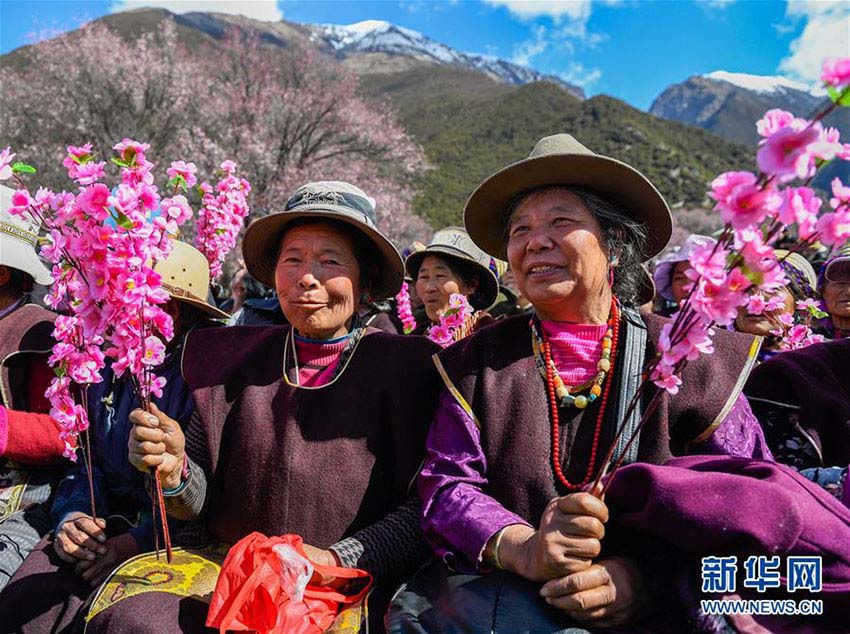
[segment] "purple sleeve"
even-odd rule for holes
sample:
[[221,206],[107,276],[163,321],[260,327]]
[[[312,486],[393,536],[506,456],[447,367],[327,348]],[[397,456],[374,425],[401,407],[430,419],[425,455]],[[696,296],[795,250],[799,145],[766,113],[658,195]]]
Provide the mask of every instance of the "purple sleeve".
[[765,439],[763,431],[746,398],[742,393],[737,398],[731,409],[714,432],[694,453],[718,455],[719,454],[764,460],[773,462],[774,459]]
[[443,390],[426,444],[426,457],[418,479],[418,489],[422,504],[422,525],[425,536],[437,556],[452,568],[461,572],[478,572],[483,551],[489,539],[504,527],[515,524],[529,525],[521,517],[509,511],[497,501],[483,492],[487,484],[487,464],[480,442],[480,433],[473,419],[448,391]]

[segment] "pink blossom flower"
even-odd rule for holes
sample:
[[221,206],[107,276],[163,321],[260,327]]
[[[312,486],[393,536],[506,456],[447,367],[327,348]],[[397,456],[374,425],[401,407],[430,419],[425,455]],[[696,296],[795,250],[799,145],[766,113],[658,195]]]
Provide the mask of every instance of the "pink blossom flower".
[[396,296],[397,308],[397,313],[399,318],[402,322],[403,330],[405,334],[410,334],[416,327],[416,321],[413,315],[409,291],[409,286],[406,281],[402,283],[402,288]]
[[712,190],[710,194],[717,202],[715,209],[719,210],[724,221],[737,229],[758,224],[767,217],[775,214],[782,203],[782,197],[772,188],[761,188],[758,184],[754,174],[747,172],[730,172],[720,176],[712,182]]
[[850,239],[850,209],[845,206],[839,208],[834,212],[830,212],[822,215],[818,220],[817,225],[817,229],[820,235],[820,242],[828,246],[840,245]]
[[149,144],[137,142],[126,137],[123,141],[113,146],[113,149],[118,153],[121,160],[125,163],[131,166],[140,166],[145,167],[146,162],[145,153],[149,148]]
[[749,296],[747,301],[746,308],[748,314],[753,315],[760,315],[764,313],[767,303],[763,295],[759,293],[754,293]]
[[795,305],[798,310],[809,311],[821,311],[821,305],[819,301],[815,299],[811,298],[807,298],[803,300],[798,300]]
[[187,163],[183,161],[174,161],[167,170],[167,174],[170,180],[180,176],[184,181],[185,187],[189,188],[194,186],[197,182],[196,172],[197,168],[195,164],[191,162]]
[[792,113],[779,109],[771,109],[766,112],[762,119],[759,120],[756,125],[758,134],[763,137],[768,137],[774,134],[781,129],[793,124],[795,118]]
[[840,178],[836,178],[831,181],[831,187],[833,196],[830,200],[830,206],[835,209],[842,205],[847,205],[850,201],[850,187],[843,184]]
[[779,211],[779,220],[786,225],[797,224],[799,237],[804,240],[810,238],[815,232],[818,213],[822,204],[822,200],[816,196],[814,191],[809,186],[783,189],[783,203]]
[[109,188],[105,184],[97,183],[83,189],[76,199],[77,206],[84,212],[88,214],[94,219],[99,222],[104,220],[109,216],[108,205],[110,194]]
[[12,163],[16,155],[15,153],[11,153],[11,147],[7,147],[0,152],[0,181],[7,180],[13,176]]
[[141,360],[141,363],[147,366],[158,366],[164,361],[165,353],[165,347],[161,340],[157,337],[152,335],[145,338],[144,343],[144,355]]
[[850,58],[833,58],[824,60],[822,69],[821,80],[823,83],[837,88],[842,88],[850,85]]
[[774,294],[769,297],[765,306],[765,311],[770,312],[774,312],[783,309],[785,305],[785,300],[782,295]]
[[814,175],[815,167],[814,156],[809,146],[819,141],[821,132],[817,125],[800,130],[795,130],[790,126],[782,128],[760,143],[760,148],[757,154],[757,163],[760,170],[766,174],[776,176],[780,182],[787,182],[795,178],[806,179]]
[[236,171],[237,167],[236,163],[231,160],[226,160],[220,164],[220,169],[224,171],[227,175],[231,175]]
[[432,325],[428,330],[428,338],[442,347],[446,347],[451,344],[454,340],[451,329],[443,325]]
[[817,141],[811,144],[808,149],[812,156],[823,161],[831,161],[839,154],[843,152],[844,147],[840,140],[840,131],[836,128],[822,128],[818,122],[815,126],[819,131],[819,135]]

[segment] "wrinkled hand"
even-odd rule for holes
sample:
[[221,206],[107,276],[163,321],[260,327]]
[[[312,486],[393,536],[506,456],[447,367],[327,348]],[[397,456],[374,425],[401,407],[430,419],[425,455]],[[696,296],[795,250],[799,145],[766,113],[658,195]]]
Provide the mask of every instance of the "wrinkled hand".
[[137,408],[130,413],[129,420],[134,425],[128,441],[129,462],[140,471],[147,472],[152,468],[158,469],[164,488],[174,489],[180,485],[185,452],[185,437],[179,424],[163,413],[151,402],[151,414]]
[[90,516],[81,512],[74,512],[69,514],[57,531],[53,543],[54,551],[65,562],[76,564],[80,562],[92,562],[98,557],[106,553],[105,543],[107,539],[104,530],[107,524],[103,518],[94,519]]
[[[340,563],[332,551],[320,549],[305,543],[303,545],[305,553],[314,564],[338,567]],[[341,579],[331,576],[326,576],[314,571],[313,577],[311,578],[310,583],[315,585],[328,586],[336,588],[341,588],[346,585],[349,579]]]
[[608,509],[604,502],[589,493],[579,492],[551,500],[542,515],[539,529],[530,534],[519,544],[503,541],[500,548],[500,559],[505,567],[532,581],[544,582],[590,568],[593,560],[601,551],[601,540],[605,533],[604,523],[608,521]]
[[139,553],[139,548],[135,539],[128,532],[109,539],[104,543],[106,552],[94,561],[83,561],[77,564],[75,570],[84,580],[89,582],[94,587],[99,586],[115,568],[133,556]]
[[549,604],[565,611],[573,618],[579,621],[601,627],[612,627],[629,623],[649,606],[649,598],[645,588],[643,577],[634,560],[620,557],[613,557],[601,560],[586,569],[561,578],[550,581],[542,587],[540,593]]

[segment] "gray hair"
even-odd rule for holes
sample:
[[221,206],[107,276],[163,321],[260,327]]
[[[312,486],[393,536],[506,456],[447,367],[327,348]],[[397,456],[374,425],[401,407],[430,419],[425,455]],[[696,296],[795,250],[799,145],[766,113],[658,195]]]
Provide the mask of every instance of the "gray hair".
[[643,249],[647,239],[647,231],[646,226],[629,215],[620,207],[588,188],[552,185],[538,188],[521,193],[514,198],[506,209],[503,223],[504,231],[503,242],[507,244],[511,219],[524,200],[531,195],[545,191],[558,190],[570,192],[578,196],[600,224],[604,247],[610,256],[615,256],[618,262],[614,270],[614,278],[613,291],[623,305],[633,307],[637,305],[644,274],[641,268]]

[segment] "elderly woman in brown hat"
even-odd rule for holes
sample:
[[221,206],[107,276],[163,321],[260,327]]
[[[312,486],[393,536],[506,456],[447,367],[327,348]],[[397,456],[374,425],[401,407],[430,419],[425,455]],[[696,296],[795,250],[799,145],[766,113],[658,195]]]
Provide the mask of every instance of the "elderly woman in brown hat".
[[[645,365],[653,358],[663,318],[635,311],[644,274],[640,265],[665,248],[673,226],[665,200],[642,174],[620,161],[594,154],[568,134],[543,138],[527,159],[506,167],[482,182],[465,207],[465,224],[471,238],[484,252],[509,261],[520,290],[534,305],[534,314],[500,320],[434,356],[444,384],[418,483],[423,509],[423,527],[439,561],[418,574],[397,597],[390,612],[391,632],[498,631],[570,632],[569,624],[604,626],[631,624],[652,612],[651,575],[643,550],[602,541],[609,512],[604,502],[586,491],[599,470],[621,420],[632,430],[641,416],[641,405],[626,419],[626,409],[637,389]],[[676,396],[665,395],[636,442],[627,450],[621,441],[614,451],[628,462],[660,463],[685,452],[760,455],[763,450],[757,424],[740,392],[759,347],[756,339],[735,333],[719,332],[715,341],[716,353],[693,362],[684,371],[684,385]]]
[[[87,393],[90,422],[91,465],[82,457],[64,473],[47,508],[54,533],[43,541],[25,561],[0,597],[0,620],[12,630],[28,632],[61,631],[73,621],[79,609],[110,572],[132,556],[154,550],[154,523],[151,517],[151,502],[144,476],[128,461],[127,444],[133,427],[128,415],[140,405],[132,383],[128,376],[116,378],[108,365],[102,372],[103,380],[91,386]],[[181,372],[180,363],[186,337],[191,332],[215,326],[215,320],[227,319],[228,315],[206,301],[210,280],[208,263],[203,254],[189,244],[175,241],[169,257],[154,265],[170,298],[163,308],[174,320],[174,338],[167,344],[165,359],[156,372],[167,380],[162,395],[153,399],[155,406],[181,425],[187,424],[195,405]],[[94,497],[97,520],[91,516],[91,493]]]
[[[396,249],[375,227],[374,201],[358,188],[343,182],[315,182],[295,190],[283,211],[261,218],[249,226],[242,245],[247,270],[260,281],[273,287],[290,326],[232,327],[188,337],[182,370],[197,406],[186,431],[162,413],[133,413],[136,428],[129,445],[131,461],[140,469],[158,468],[167,492],[166,507],[171,518],[202,521],[213,543],[228,546],[255,531],[271,536],[293,533],[303,537],[308,555],[318,563],[363,568],[375,578],[369,611],[379,628],[389,589],[423,562],[427,552],[418,523],[418,502],[410,487],[422,459],[428,423],[433,415],[439,380],[429,359],[437,347],[427,339],[392,335],[361,324],[356,310],[365,297],[391,297],[400,290],[404,266]],[[93,606],[87,632],[203,632],[206,604],[153,588],[105,609]],[[202,597],[213,589],[218,567],[205,560],[197,564],[216,573],[198,578],[190,593]],[[188,555],[183,553],[170,568],[152,559],[137,565],[180,573]]]
[[425,334],[430,326],[438,323],[440,318],[449,308],[449,300],[454,293],[464,295],[474,312],[469,319],[470,324],[462,330],[468,335],[485,316],[485,311],[492,306],[498,296],[499,288],[498,281],[494,273],[489,267],[490,257],[476,246],[464,229],[457,227],[450,227],[437,231],[426,248],[409,255],[405,263],[407,273],[415,282],[416,293],[421,299],[430,322],[417,329],[413,334]]

